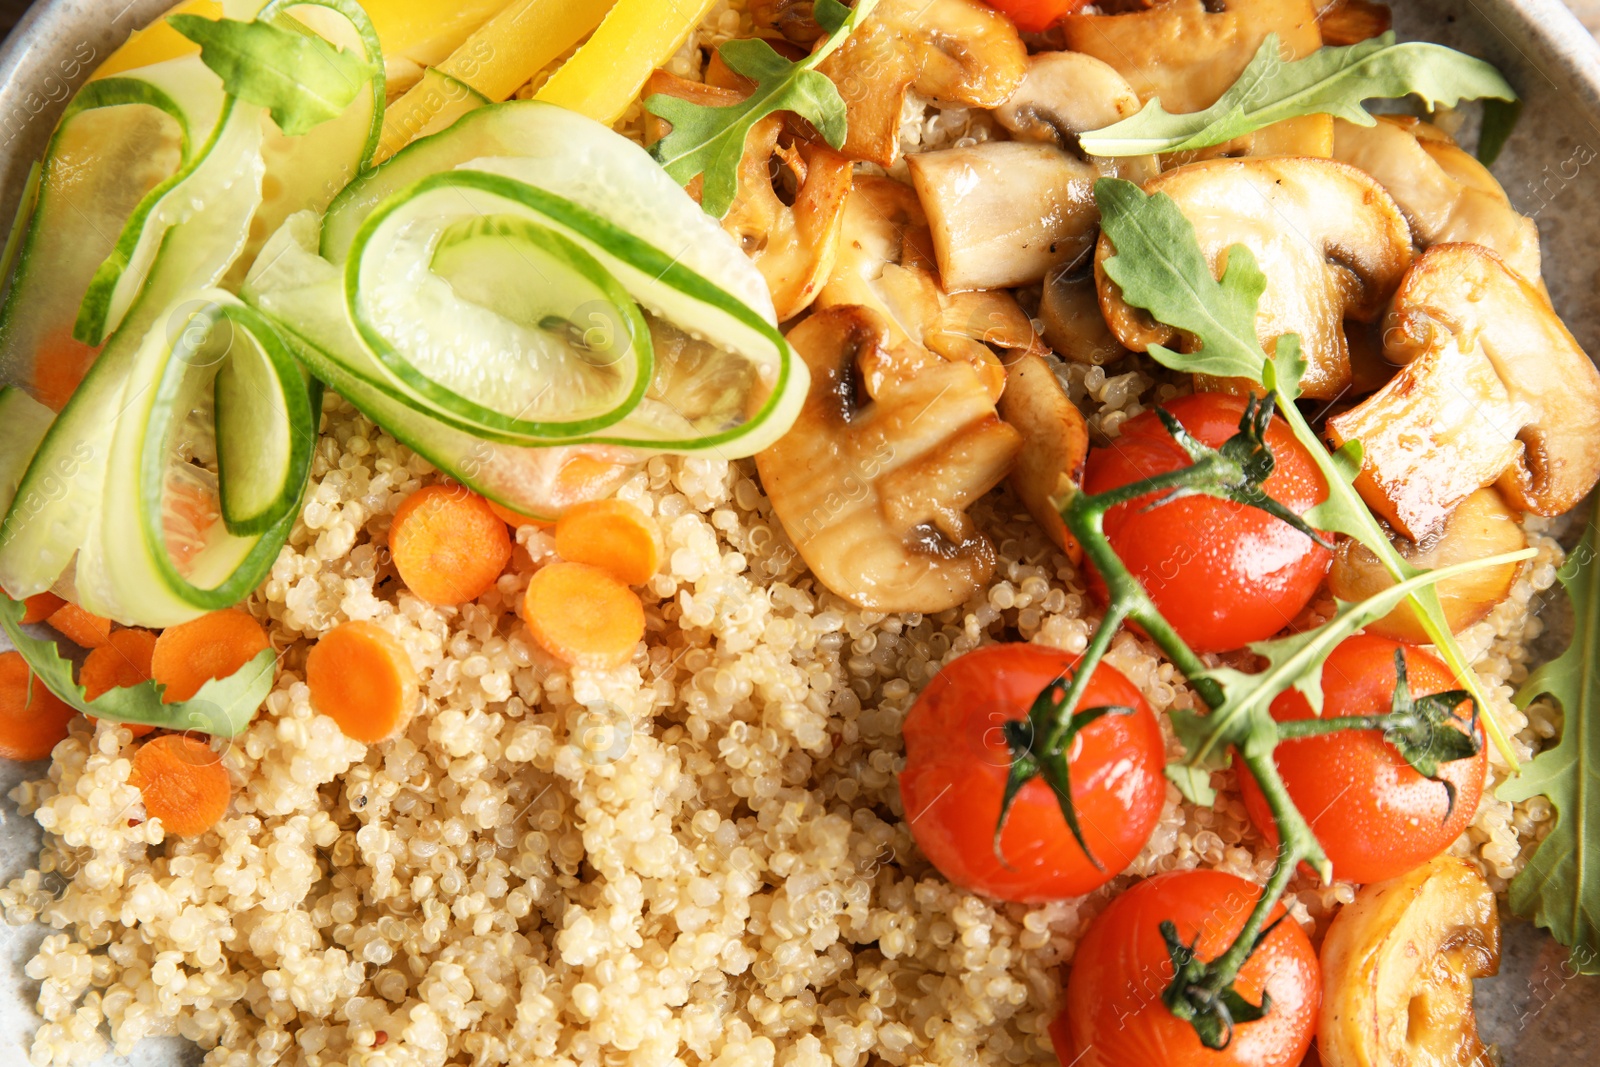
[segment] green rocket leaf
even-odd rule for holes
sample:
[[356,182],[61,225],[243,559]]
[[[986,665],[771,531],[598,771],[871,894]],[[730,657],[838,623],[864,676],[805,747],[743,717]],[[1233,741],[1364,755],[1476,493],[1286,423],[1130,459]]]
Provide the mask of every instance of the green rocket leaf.
[[645,100],[645,109],[671,123],[672,130],[652,147],[652,154],[672,178],[685,186],[697,175],[703,175],[702,204],[707,213],[719,218],[729,211],[737,195],[739,165],[750,130],[765,117],[779,111],[791,111],[811,122],[832,147],[843,147],[848,130],[846,106],[832,80],[814,68],[841,45],[871,12],[878,0],[860,0],[848,10],[835,0],[818,3],[813,12],[830,35],[818,50],[796,63],[784,58],[762,39],[731,40],[722,45],[719,53],[731,69],[757,84],[747,99],[727,106],[709,106],[658,93]]
[[1600,602],[1600,567],[1595,566],[1596,518],[1591,518],[1586,537],[1558,574],[1574,609],[1575,624],[1571,644],[1564,654],[1535,671],[1517,695],[1516,702],[1524,707],[1543,694],[1559,701],[1565,717],[1560,741],[1524,767],[1522,775],[1507,780],[1496,793],[1500,799],[1513,802],[1545,794],[1556,810],[1556,822],[1523,871],[1511,883],[1508,896],[1513,911],[1550,931],[1557,941],[1571,949],[1571,965],[1584,974],[1600,974],[1600,851],[1595,841],[1600,825],[1590,820],[1600,811]]
[[201,60],[221,78],[228,94],[268,109],[280,129],[289,136],[298,136],[342,114],[369,80],[368,64],[353,52],[340,50],[314,34],[300,32],[269,22],[207,19],[198,15],[178,14],[167,20],[179,34],[201,45]]
[[1210,107],[1197,113],[1167,114],[1159,100],[1151,100],[1138,114],[1080,138],[1084,150],[1099,156],[1122,156],[1195,150],[1220,144],[1279,121],[1314,114],[1329,114],[1366,127],[1376,122],[1363,106],[1365,100],[1417,96],[1430,106],[1454,106],[1462,99],[1489,98],[1513,102],[1518,97],[1504,78],[1491,64],[1440,45],[1420,42],[1397,43],[1392,32],[1348,47],[1324,47],[1299,60],[1283,61],[1277,35],[1268,35],[1240,78]]
[[163,686],[151,680],[132,687],[113,688],[91,701],[74,677],[72,664],[62,657],[56,642],[32,636],[20,627],[25,605],[0,594],[0,625],[39,682],[68,705],[85,714],[115,722],[149,725],[177,731],[196,731],[226,738],[242,733],[271,692],[276,674],[276,655],[269,649],[260,653],[234,674],[206,682],[190,700],[170,704],[161,702]]

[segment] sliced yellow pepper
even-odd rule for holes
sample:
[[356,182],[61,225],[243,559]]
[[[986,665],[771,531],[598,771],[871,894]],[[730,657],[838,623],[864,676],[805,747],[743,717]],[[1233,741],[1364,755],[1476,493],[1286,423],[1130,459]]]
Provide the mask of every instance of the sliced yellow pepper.
[[635,99],[652,72],[674,55],[717,0],[619,0],[592,36],[536,95],[536,99],[566,107],[609,125],[615,122]]
[[435,68],[430,69],[428,76],[387,110],[377,160],[383,160],[414,139],[447,125],[461,114],[485,103],[502,101],[602,22],[611,0],[514,0]]
[[[165,15],[144,28],[135,31],[123,45],[111,54],[92,76],[96,79],[107,77],[186,55],[198,54],[199,46],[181,35],[169,25]],[[165,14],[189,13],[212,19],[222,18],[223,10],[220,0],[184,0]]]

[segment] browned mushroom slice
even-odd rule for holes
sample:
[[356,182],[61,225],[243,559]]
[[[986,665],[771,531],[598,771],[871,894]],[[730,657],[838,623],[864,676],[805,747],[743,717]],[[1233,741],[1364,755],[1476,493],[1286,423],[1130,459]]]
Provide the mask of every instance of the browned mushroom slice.
[[[1395,538],[1395,547],[1414,567],[1436,569],[1520,550],[1528,545],[1518,514],[1508,507],[1496,489],[1484,488],[1472,494],[1452,513],[1438,534],[1419,543]],[[1450,631],[1458,633],[1482,619],[1510,594],[1521,564],[1508,563],[1459,575],[1439,582],[1437,589]],[[1355,602],[1374,596],[1393,586],[1394,579],[1371,550],[1352,538],[1339,543],[1329,575],[1329,590],[1340,599]],[[1409,605],[1401,605],[1388,615],[1367,626],[1367,631],[1411,643],[1427,643],[1431,640]]]
[[1392,25],[1392,12],[1387,5],[1366,0],[1315,0],[1323,44],[1331,46],[1350,46],[1378,36],[1388,31]]
[[1154,156],[1090,157],[1081,152],[1079,135],[1109,126],[1140,111],[1139,97],[1119,71],[1095,57],[1075,52],[1046,52],[1030,56],[1026,78],[1005,104],[994,111],[995,119],[1017,139],[1052,144],[1095,165],[1101,174],[1142,182],[1157,174],[1159,164]]
[[840,252],[832,276],[817,301],[818,308],[855,305],[866,306],[884,316],[894,345],[908,340],[946,357],[971,362],[993,398],[998,399],[1005,386],[1005,371],[992,349],[1027,351],[1041,347],[1029,319],[1010,294],[993,290],[947,294],[930,268],[928,225],[914,190],[888,178],[865,176],[858,180],[847,204]]
[[1092,258],[1086,256],[1078,263],[1064,265],[1051,271],[1044,281],[1038,312],[1043,328],[1043,340],[1057,354],[1073,362],[1095,365],[1103,365],[1126,354],[1126,350],[1111,333],[1102,314],[1096,289]]
[[1055,502],[1071,485],[1080,483],[1089,445],[1087,421],[1062,389],[1048,358],[1028,353],[1012,362],[1007,370],[1007,385],[999,405],[1000,416],[1021,434],[1023,445],[1009,484],[1053,542],[1065,550],[1075,562],[1081,559],[1082,549],[1068,531]]
[[1163,166],[1168,169],[1205,159],[1283,156],[1300,157],[1333,158],[1334,120],[1330,115],[1308,115],[1286,119],[1212,147],[1168,154],[1161,157]]
[[753,25],[759,30],[776,32],[789,42],[809,48],[826,35],[813,16],[813,0],[751,0],[748,9]]
[[882,0],[872,13],[818,69],[833,80],[848,108],[849,130],[844,152],[852,158],[890,167],[900,158],[899,133],[906,94],[912,89],[937,105],[994,108],[1004,103],[1021,83],[1026,71],[1027,52],[1012,23],[978,0]]
[[892,345],[887,323],[875,313],[859,306],[818,310],[791,332],[788,338],[813,375],[805,405],[790,432],[755,460],[776,514],[816,578],[829,589],[865,610],[938,612],[961,604],[987,581],[996,561],[993,546],[966,515],[966,508],[1009,474],[1021,443],[1016,431],[1001,421],[975,370],[966,363],[948,361],[912,344]]
[[1532,220],[1517,212],[1492,174],[1436,127],[1411,117],[1382,116],[1374,126],[1364,127],[1340,120],[1335,123],[1334,156],[1371,174],[1394,197],[1411,226],[1414,238],[1423,248],[1446,243],[1470,242],[1490,248],[1511,268],[1532,282],[1540,280],[1541,260],[1538,229]]
[[1512,507],[1545,515],[1561,514],[1576,505],[1600,477],[1600,374],[1538,290],[1507,267],[1494,253],[1478,245],[1452,244],[1431,248],[1415,262],[1397,293],[1385,333],[1385,354],[1404,368],[1363,404],[1328,421],[1328,432],[1336,445],[1360,439],[1365,457],[1356,485],[1369,505],[1412,541],[1440,530],[1450,513],[1477,488],[1496,483]]
[[1146,10],[1117,15],[1069,15],[1061,23],[1068,49],[1097,57],[1123,73],[1143,102],[1158,97],[1169,114],[1200,111],[1214,103],[1238,78],[1269,33],[1277,33],[1285,60],[1302,58],[1322,45],[1312,0],[1170,0]]
[[[852,185],[852,167],[848,159],[824,145],[801,141],[780,145],[785,129],[783,116],[775,113],[759,122],[748,134],[739,170],[738,196],[721,225],[734,236],[766,280],[780,322],[794,317],[811,304],[832,271],[842,231],[845,205]],[[658,70],[651,78],[645,93],[661,93],[708,103],[731,103],[743,98],[743,93],[704,86]],[[790,202],[781,197],[775,182],[784,185]],[[659,137],[662,124],[657,120],[649,132]]]
[[952,290],[1011,287],[1039,282],[1054,264],[1074,260],[1092,245],[1099,215],[1093,196],[1093,183],[1102,175],[1097,167],[1047,144],[993,141],[907,157],[913,181],[929,220],[940,274],[946,287]]
[[[1332,160],[1288,158],[1201,161],[1166,173],[1145,184],[1147,192],[1168,194],[1194,226],[1199,244],[1219,277],[1228,248],[1241,243],[1253,253],[1268,281],[1257,319],[1258,337],[1269,349],[1283,333],[1297,333],[1308,365],[1302,387],[1307,397],[1335,398],[1350,384],[1351,370],[1343,320],[1369,321],[1379,316],[1411,260],[1410,233],[1395,204],[1374,180],[1355,168]],[[1190,346],[1192,341],[1123,302],[1119,288],[1104,274],[1103,263],[1115,250],[1103,234],[1096,252],[1096,275],[1102,309],[1113,333],[1129,350],[1146,351],[1151,344]]]

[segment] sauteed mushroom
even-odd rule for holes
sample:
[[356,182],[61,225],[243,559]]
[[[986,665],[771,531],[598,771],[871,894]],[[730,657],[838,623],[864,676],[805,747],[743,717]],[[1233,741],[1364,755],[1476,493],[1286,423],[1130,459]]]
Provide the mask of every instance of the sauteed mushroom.
[[900,158],[899,131],[906,94],[913,89],[937,105],[995,107],[1004,103],[1022,82],[1027,64],[1026,49],[1011,22],[976,0],[883,0],[843,45],[817,68],[834,81],[848,107],[849,134],[843,151],[852,158],[890,167]]
[[1403,1064],[1478,1064],[1486,1061],[1473,1010],[1473,979],[1497,974],[1500,954],[1500,930],[1494,892],[1470,864],[1454,856],[1440,856],[1404,876],[1368,886],[1339,913],[1328,932],[1320,955],[1326,995],[1318,1027],[1319,1054],[1325,1067],[1391,1067]]
[[1329,420],[1327,430],[1336,445],[1360,439],[1365,455],[1357,486],[1370,506],[1410,539],[1418,540],[1436,531],[1460,502],[1482,486],[1496,483],[1512,507],[1545,515],[1561,514],[1577,504],[1600,477],[1600,374],[1536,287],[1507,268],[1496,254],[1476,244],[1446,244],[1431,249],[1417,260],[1397,292],[1385,335],[1387,357],[1406,366],[1387,385],[1355,409]]
[[1507,265],[1532,282],[1540,281],[1541,265],[1538,230],[1533,221],[1517,212],[1492,174],[1437,127],[1412,117],[1382,116],[1374,127],[1363,127],[1341,120],[1335,122],[1334,156],[1370,173],[1394,198],[1410,223],[1415,240],[1423,247],[1452,242],[1472,242],[1496,252]]
[[[852,185],[852,168],[848,159],[824,145],[801,140],[783,146],[784,117],[777,113],[759,122],[748,135],[740,167],[738,196],[722,223],[725,230],[737,238],[767,282],[779,321],[791,319],[811,304],[832,270],[842,231],[845,203]],[[645,93],[661,93],[704,102],[737,102],[747,94],[691,82],[659,70],[651,78]],[[772,164],[777,163],[779,181],[793,182],[792,203],[785,203],[774,186]],[[662,122],[652,123],[652,133],[660,137]]]
[[1021,434],[1023,445],[1009,483],[1035,520],[1058,546],[1064,549],[1075,562],[1081,558],[1081,548],[1068,531],[1055,502],[1072,484],[1080,482],[1089,447],[1088,427],[1084,416],[1063,391],[1047,357],[1027,353],[1012,362],[1007,369],[1007,386],[998,406],[1001,417]]
[[858,180],[846,206],[842,245],[833,274],[816,303],[822,308],[851,305],[864,305],[884,316],[893,344],[909,340],[946,357],[974,364],[992,397],[998,399],[1005,384],[1005,371],[990,347],[1024,351],[1040,347],[1030,321],[1009,293],[976,291],[950,294],[943,289],[931,268],[927,222],[913,189],[891,179],[868,176]]
[[1125,75],[1143,102],[1157,96],[1170,114],[1198,111],[1210,106],[1233,84],[1269,33],[1277,33],[1285,60],[1303,58],[1322,44],[1312,0],[1170,0],[1143,11],[1114,15],[1070,15],[1061,22],[1067,48],[1100,58]]
[[[1410,234],[1395,204],[1374,180],[1350,165],[1322,159],[1256,158],[1205,161],[1164,173],[1144,186],[1149,193],[1167,193],[1195,226],[1197,237],[1215,272],[1221,275],[1226,251],[1236,243],[1247,246],[1268,278],[1257,321],[1260,340],[1270,346],[1284,333],[1297,333],[1308,365],[1302,387],[1307,396],[1335,398],[1352,380],[1344,323],[1346,317],[1368,322],[1380,314],[1411,260]],[[1096,253],[1096,274],[1102,308],[1113,333],[1128,348],[1138,351],[1179,341],[1178,331],[1153,323],[1148,315],[1124,304],[1118,287],[1104,273],[1103,262],[1116,251],[1103,234]]]
[[755,458],[761,478],[781,522],[813,573],[829,589],[866,610],[937,612],[960,604],[987,580],[996,561],[993,546],[965,515],[966,508],[1008,475],[1021,444],[1019,433],[1001,421],[977,373],[966,363],[948,361],[914,344],[894,344],[886,321],[866,307],[840,307],[818,311],[792,331],[788,339],[812,371],[811,386],[804,408],[788,435]]
[[907,158],[913,180],[931,224],[934,248],[945,286],[951,289],[994,288],[1037,283],[1053,265],[1076,260],[1092,243],[1099,215],[1093,199],[1093,182],[1106,175],[1143,182],[1159,169],[1153,155],[1114,160],[1086,157],[1077,146],[1078,134],[1113,123],[1138,111],[1138,99],[1125,79],[1108,65],[1088,55],[1065,52],[1040,54],[1029,61],[1028,76],[995,117],[1019,139],[918,154]]

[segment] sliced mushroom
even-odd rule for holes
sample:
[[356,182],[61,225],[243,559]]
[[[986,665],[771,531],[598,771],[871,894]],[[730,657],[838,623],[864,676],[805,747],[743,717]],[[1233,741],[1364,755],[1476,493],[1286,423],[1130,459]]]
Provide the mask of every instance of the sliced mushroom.
[[1323,44],[1330,46],[1350,46],[1381,35],[1392,27],[1392,12],[1387,5],[1366,0],[1314,0],[1318,11],[1318,18]]
[[[1218,276],[1223,272],[1226,250],[1238,243],[1250,248],[1268,281],[1257,319],[1258,337],[1270,349],[1283,333],[1297,333],[1308,365],[1302,386],[1307,397],[1335,398],[1351,383],[1351,367],[1343,324],[1346,317],[1368,322],[1380,314],[1411,261],[1410,234],[1395,204],[1375,181],[1350,165],[1322,159],[1266,158],[1204,161],[1164,173],[1144,186],[1149,193],[1167,193],[1194,225],[1199,243]],[[1103,234],[1096,253],[1096,275],[1102,309],[1113,333],[1129,350],[1146,351],[1152,343],[1170,347],[1180,341],[1179,333],[1124,303],[1120,290],[1104,272],[1104,261],[1116,251]],[[1194,339],[1185,337],[1180,343],[1191,348]]]
[[994,111],[995,119],[1019,140],[1049,143],[1096,165],[1102,175],[1142,182],[1158,173],[1158,162],[1152,155],[1114,158],[1083,156],[1079,143],[1079,135],[1108,126],[1136,114],[1141,108],[1140,99],[1126,79],[1112,66],[1090,55],[1076,52],[1042,52],[1029,58],[1026,78],[1006,103]]
[[1437,127],[1411,117],[1382,116],[1376,124],[1368,128],[1340,120],[1335,123],[1334,156],[1371,174],[1392,195],[1410,223],[1414,239],[1424,248],[1443,243],[1470,242],[1495,250],[1506,264],[1532,282],[1540,280],[1541,264],[1538,229],[1532,220],[1516,212],[1495,178]]
[[1092,257],[1085,255],[1079,262],[1066,264],[1051,271],[1045,278],[1038,311],[1043,327],[1043,339],[1057,354],[1073,362],[1095,365],[1103,365],[1123,356],[1127,352],[1112,334],[1101,312],[1095,281]]
[[[1395,548],[1415,567],[1435,569],[1520,550],[1528,544],[1517,513],[1510,509],[1495,488],[1484,488],[1470,495],[1451,515],[1439,533],[1419,543],[1394,537]],[[1445,579],[1436,586],[1449,629],[1456,634],[1480,620],[1509,595],[1522,564],[1509,563]],[[1394,580],[1371,551],[1354,539],[1346,539],[1337,548],[1329,576],[1329,590],[1339,599],[1356,602],[1378,594],[1394,585]],[[1403,604],[1388,615],[1369,625],[1367,631],[1402,641],[1423,644],[1431,641],[1411,607]]]
[[1027,52],[1012,23],[978,0],[883,0],[840,48],[817,67],[834,82],[847,106],[849,129],[844,151],[850,158],[893,167],[900,155],[899,133],[906,94],[913,89],[937,105],[994,108],[1004,103],[1022,82],[1027,68]]
[[1325,995],[1318,1027],[1319,1054],[1324,1067],[1398,1067],[1402,1065],[1471,1065],[1489,1062],[1478,1034],[1473,1001],[1473,980],[1499,972],[1500,930],[1494,892],[1468,862],[1446,854],[1401,877],[1367,886],[1335,916],[1320,953]]
[[1211,148],[1168,154],[1160,158],[1167,169],[1205,159],[1283,156],[1300,157],[1333,158],[1334,120],[1330,115],[1308,115],[1279,121]]
[[1093,197],[1094,181],[1112,175],[1143,182],[1159,171],[1155,156],[1108,159],[1085,156],[1078,145],[1078,134],[1108,125],[1138,111],[1138,99],[1123,77],[1108,65],[1087,55],[1059,51],[1031,58],[1027,78],[995,116],[1018,140],[986,143],[908,156],[912,179],[931,224],[934,247],[944,285],[951,290],[995,288],[1038,283],[1052,267],[1078,259],[1092,244],[1099,215]]
[[867,306],[885,317],[893,344],[910,341],[948,358],[972,363],[995,400],[1005,387],[1005,371],[992,349],[1026,351],[1041,348],[1028,317],[1009,293],[982,291],[947,294],[931,268],[928,225],[914,190],[888,178],[865,176],[858,180],[846,206],[841,249],[832,275],[817,301],[818,308],[854,305]]
[[1416,261],[1396,295],[1385,333],[1385,355],[1404,366],[1393,380],[1359,406],[1328,421],[1328,432],[1336,446],[1360,439],[1365,455],[1356,484],[1367,503],[1409,539],[1420,540],[1440,529],[1451,512],[1478,488],[1495,483],[1513,508],[1545,515],[1561,514],[1576,505],[1600,478],[1600,374],[1541,294],[1490,251],[1478,245],[1452,244],[1433,247]]
[[1088,427],[1084,416],[1065,394],[1047,357],[1026,353],[1007,367],[1007,386],[998,406],[1001,418],[1020,433],[1023,443],[1009,484],[1053,542],[1077,562],[1082,556],[1081,548],[1068,531],[1055,502],[1071,485],[1080,483],[1089,445]]
[[1067,48],[1097,57],[1123,73],[1143,101],[1158,97],[1169,114],[1195,112],[1210,106],[1234,83],[1269,34],[1276,33],[1285,59],[1301,59],[1322,45],[1312,0],[1170,0],[1146,10],[1116,15],[1069,15],[1060,22]]
[[791,43],[809,47],[827,34],[814,19],[812,0],[752,0],[748,8],[753,24],[757,29],[775,32]]
[[941,358],[914,344],[894,344],[886,321],[863,307],[840,307],[814,312],[788,336],[812,372],[810,391],[795,425],[779,442],[755,458],[776,514],[820,583],[864,610],[938,612],[961,604],[987,580],[996,562],[993,546],[964,513],[966,508],[1009,474],[1021,444],[1018,433],[999,419],[988,393],[971,365]]
[[[760,121],[748,134],[739,169],[738,195],[721,224],[736,239],[766,280],[780,322],[795,317],[812,303],[833,269],[842,233],[845,205],[852,186],[853,168],[848,158],[824,145],[786,137],[784,115],[776,113]],[[692,82],[657,70],[647,84],[645,95],[660,93],[711,105],[727,105],[744,99],[745,93]],[[670,127],[654,118],[647,129],[648,140],[658,140]],[[697,176],[689,190],[698,197],[701,180]],[[789,202],[780,196],[775,181],[789,191]]]

